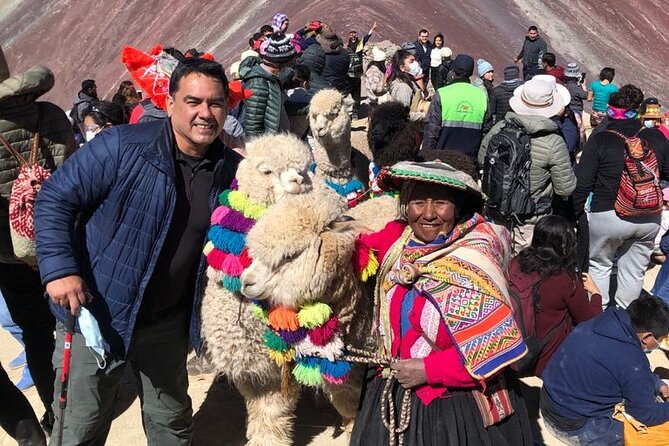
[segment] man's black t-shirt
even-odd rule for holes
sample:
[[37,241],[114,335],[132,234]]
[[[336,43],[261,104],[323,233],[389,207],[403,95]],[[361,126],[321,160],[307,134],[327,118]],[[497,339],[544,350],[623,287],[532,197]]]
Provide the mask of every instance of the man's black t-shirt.
[[211,214],[209,203],[215,165],[221,155],[214,154],[221,151],[209,150],[208,154],[201,158],[185,155],[175,146],[174,161],[175,171],[176,203],[171,222],[164,222],[170,226],[156,265],[144,295],[139,318],[139,324],[145,324],[161,320],[182,312],[189,312],[191,308],[196,276],[205,235],[209,227]]

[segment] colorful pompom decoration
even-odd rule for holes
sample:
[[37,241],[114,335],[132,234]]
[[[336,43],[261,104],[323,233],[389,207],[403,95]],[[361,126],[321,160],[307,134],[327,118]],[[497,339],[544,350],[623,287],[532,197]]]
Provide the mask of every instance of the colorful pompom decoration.
[[340,359],[344,353],[344,344],[339,335],[339,326],[337,317],[333,315],[331,307],[323,302],[314,302],[306,304],[298,311],[282,306],[267,309],[267,301],[254,301],[254,312],[268,327],[263,335],[263,341],[268,351],[269,357],[281,366],[294,360],[292,375],[299,384],[310,386],[319,386],[326,382],[337,385],[344,383],[350,374],[351,364]]
[[267,208],[263,205],[251,202],[245,194],[237,190],[229,189],[222,192],[218,197],[220,205],[213,211],[211,219],[211,226],[208,232],[208,241],[204,249],[208,264],[216,273],[210,276],[216,277],[218,283],[229,291],[235,293],[240,292],[241,286],[240,277],[244,270],[250,266],[251,260],[245,247],[246,243],[246,235]]

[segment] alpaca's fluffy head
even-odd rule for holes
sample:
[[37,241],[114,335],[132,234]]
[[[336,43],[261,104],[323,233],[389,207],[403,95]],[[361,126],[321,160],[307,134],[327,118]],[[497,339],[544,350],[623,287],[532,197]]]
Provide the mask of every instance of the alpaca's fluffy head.
[[253,261],[241,276],[243,294],[250,298],[268,300],[273,304],[297,308],[308,301],[319,300],[327,304],[344,298],[336,293],[345,287],[344,283],[350,283],[354,280],[351,260],[356,233],[356,223],[342,218],[342,203],[335,195],[320,192],[288,197],[270,208],[251,230],[247,237],[247,246]]
[[338,140],[350,132],[351,120],[349,113],[353,110],[353,101],[345,97],[335,89],[326,89],[320,91],[314,95],[310,102],[309,117],[310,127],[314,138],[318,140],[325,138],[330,138],[334,140]]
[[289,134],[266,135],[252,140],[246,145],[246,158],[240,162],[236,176],[238,183],[239,190],[247,194],[253,202],[270,205],[275,203],[287,195],[300,194],[310,191],[312,187],[309,171],[311,156],[309,148],[304,142]]

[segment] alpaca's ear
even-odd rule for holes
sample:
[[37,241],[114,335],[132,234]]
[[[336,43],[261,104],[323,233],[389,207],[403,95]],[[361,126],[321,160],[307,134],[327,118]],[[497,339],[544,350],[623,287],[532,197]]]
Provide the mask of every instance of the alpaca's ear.
[[343,98],[343,108],[346,113],[350,115],[353,111],[354,104],[354,100],[349,96],[347,96]]

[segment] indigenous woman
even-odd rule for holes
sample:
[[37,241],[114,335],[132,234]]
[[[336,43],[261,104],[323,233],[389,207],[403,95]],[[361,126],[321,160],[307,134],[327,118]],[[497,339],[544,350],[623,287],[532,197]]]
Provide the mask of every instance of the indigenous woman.
[[382,173],[380,184],[399,188],[402,221],[390,222],[381,232],[360,236],[357,263],[365,277],[369,275],[377,258],[380,262],[375,297],[375,318],[378,336],[378,350],[374,356],[380,365],[369,368],[352,436],[351,445],[461,445],[520,446],[533,444],[527,412],[514,381],[504,376],[505,368],[526,354],[527,349],[512,314],[504,272],[510,252],[508,231],[486,222],[480,214],[483,198],[477,183],[468,175],[442,162],[400,162]]

